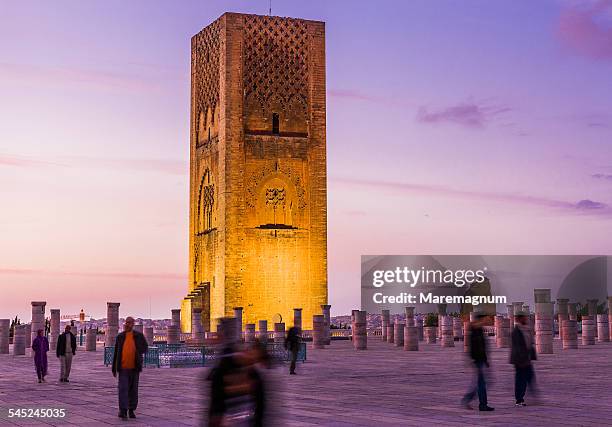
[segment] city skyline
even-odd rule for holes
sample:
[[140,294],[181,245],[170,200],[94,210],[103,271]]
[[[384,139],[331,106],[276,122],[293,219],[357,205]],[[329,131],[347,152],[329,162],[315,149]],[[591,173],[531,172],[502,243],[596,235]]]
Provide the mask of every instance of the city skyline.
[[[612,252],[612,151],[609,146],[612,133],[612,1],[604,1],[552,1],[443,3],[443,8],[428,2],[389,2],[383,9],[370,2],[274,2],[272,14],[326,21],[329,299],[334,317],[360,306],[360,255],[369,254],[608,254]],[[5,5],[6,22],[0,29],[0,90],[4,94],[0,107],[0,182],[4,196],[0,218],[0,282],[3,293],[0,312],[29,320],[31,300],[47,300],[47,307],[77,314],[82,308],[96,318],[105,317],[106,301],[121,301],[121,316],[170,318],[170,308],[178,308],[187,282],[188,253],[190,38],[226,11],[266,14],[269,2],[183,2],[179,7],[161,2],[110,2],[96,4],[31,2]]]

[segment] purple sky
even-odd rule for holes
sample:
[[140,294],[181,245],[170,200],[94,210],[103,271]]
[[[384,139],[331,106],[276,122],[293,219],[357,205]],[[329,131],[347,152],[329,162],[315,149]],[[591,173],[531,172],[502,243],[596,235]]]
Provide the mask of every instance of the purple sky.
[[[329,226],[329,288],[333,314],[342,314],[359,305],[360,254],[611,254],[612,246],[612,1],[603,1],[353,1],[274,1],[273,14],[323,20],[327,22]],[[189,38],[225,11],[266,14],[269,1],[107,1],[9,2],[0,11],[0,139],[0,319],[18,315],[30,319],[29,301],[44,299],[67,314],[84,309],[96,317],[104,317],[106,300],[121,301],[123,315],[166,317],[185,294],[188,246]]]

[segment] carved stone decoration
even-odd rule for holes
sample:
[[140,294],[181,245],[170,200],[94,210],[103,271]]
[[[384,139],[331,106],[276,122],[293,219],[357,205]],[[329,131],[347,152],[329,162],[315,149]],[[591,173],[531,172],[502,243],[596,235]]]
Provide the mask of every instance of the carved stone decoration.
[[194,98],[196,101],[195,106],[196,118],[193,120],[194,130],[198,136],[195,140],[203,140],[207,138],[203,134],[207,122],[210,122],[219,103],[219,88],[220,74],[219,69],[220,45],[219,22],[215,21],[199,33],[192,40],[192,78],[194,82],[195,94]]
[[308,60],[307,29],[304,21],[293,19],[286,19],[280,20],[269,17],[251,16],[245,16],[244,77],[245,102],[251,106],[257,106],[263,112],[282,109],[286,112],[299,113],[306,120],[308,97]]
[[197,232],[200,233],[206,232],[214,228],[213,219],[215,195],[214,196],[215,188],[214,183],[212,182],[210,170],[206,169],[201,181],[199,193],[198,211],[197,215],[198,221],[198,225]]
[[[270,224],[280,224],[289,225],[286,220],[286,215],[284,215],[286,198],[285,197],[285,188],[266,188],[266,206],[273,211],[273,222]],[[277,217],[277,210],[279,215]]]
[[257,190],[261,183],[268,180],[275,173],[282,175],[295,186],[297,198],[295,207],[301,210],[305,209],[307,205],[306,196],[306,192],[302,183],[302,178],[288,166],[282,166],[277,163],[268,165],[256,172],[250,175],[247,180],[246,190],[247,194],[246,203],[249,208],[256,208]]

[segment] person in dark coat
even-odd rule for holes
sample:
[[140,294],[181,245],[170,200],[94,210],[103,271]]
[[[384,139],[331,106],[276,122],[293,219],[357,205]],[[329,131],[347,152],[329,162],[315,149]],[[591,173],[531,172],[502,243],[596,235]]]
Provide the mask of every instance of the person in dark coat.
[[64,333],[59,336],[56,348],[56,355],[60,360],[61,371],[60,378],[60,382],[69,382],[69,377],[73,360],[73,356],[75,356],[77,347],[76,337],[71,331],[71,325],[66,325]]
[[45,377],[47,373],[48,366],[47,353],[49,350],[49,343],[47,339],[43,334],[43,329],[39,329],[37,332],[37,336],[32,343],[31,347],[34,352],[34,361],[39,383],[45,382]]
[[486,314],[478,314],[476,318],[470,325],[469,342],[469,353],[474,365],[476,373],[476,380],[469,390],[464,396],[462,400],[463,405],[468,409],[472,409],[470,403],[478,394],[479,402],[479,411],[493,411],[495,408],[488,406],[486,386],[485,368],[489,367],[487,352],[487,343],[483,328],[486,318]]
[[518,324],[514,328],[511,337],[511,342],[510,363],[514,365],[515,369],[515,406],[519,407],[526,406],[524,399],[527,387],[535,394],[535,375],[532,363],[533,360],[537,360],[536,350],[533,346],[533,336],[530,328],[528,325],[528,316],[524,313],[520,313],[514,316]]
[[291,357],[290,374],[295,376],[296,372],[295,371],[297,358],[300,347],[300,329],[294,326],[289,329],[287,337],[285,341],[285,348],[291,353]]
[[135,413],[138,403],[138,394],[139,376],[143,366],[143,356],[148,350],[148,344],[143,334],[133,329],[135,323],[133,317],[127,317],[124,326],[124,331],[118,334],[115,342],[112,369],[113,376],[118,377],[118,389],[119,411],[118,416],[123,419],[132,418],[136,418]]

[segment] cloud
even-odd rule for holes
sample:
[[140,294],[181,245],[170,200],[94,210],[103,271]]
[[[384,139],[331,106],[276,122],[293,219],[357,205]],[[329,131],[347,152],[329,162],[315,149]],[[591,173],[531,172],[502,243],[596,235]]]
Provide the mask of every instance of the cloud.
[[82,157],[75,157],[74,164],[81,165],[86,165],[103,169],[121,170],[128,171],[156,172],[175,175],[186,175],[188,172],[188,163],[180,160],[166,159],[141,159],[119,158],[104,158]]
[[0,166],[17,167],[26,167],[24,168],[47,166],[66,166],[56,162],[39,159],[20,156],[0,155]]
[[598,179],[608,180],[612,181],[612,174],[599,173],[595,173],[591,175],[593,178]]
[[420,107],[417,114],[417,121],[428,124],[453,123],[472,128],[483,128],[492,120],[496,117],[512,110],[508,107],[492,106],[481,103],[473,102],[467,102],[456,105],[436,110],[431,110],[425,106]]
[[588,199],[583,199],[576,203],[575,206],[577,209],[586,210],[596,210],[608,208],[606,204],[600,202],[596,202]]
[[544,207],[562,210],[569,212],[596,214],[604,216],[612,216],[612,209],[607,205],[603,203],[586,199],[575,202],[571,202],[540,197],[509,193],[501,193],[455,189],[450,187],[407,183],[351,179],[349,178],[336,178],[335,181],[345,184],[361,187],[373,187],[400,192],[421,193],[464,198],[477,200],[509,203]]
[[354,90],[346,89],[330,89],[326,92],[330,97],[339,98],[344,98],[356,100],[369,101],[379,101],[380,99]]
[[609,127],[607,124],[599,122],[589,122],[591,123],[587,123],[587,126],[591,128],[607,128]]
[[579,55],[597,60],[612,60],[612,0],[593,0],[570,3],[571,5],[562,10],[559,19],[557,34],[562,44]]
[[150,78],[146,79],[141,75],[133,75],[99,70],[70,67],[52,66],[42,66],[30,64],[17,64],[0,62],[0,78],[9,81],[23,82],[29,84],[33,82],[45,85],[47,87],[58,85],[64,86],[68,85],[81,84],[109,89],[144,91],[159,90],[159,84]]
[[114,170],[136,171],[145,172],[155,172],[174,175],[186,175],[188,172],[188,164],[186,161],[171,159],[157,159],[145,158],[141,159],[127,158],[101,158],[81,156],[72,156],[53,158],[49,159],[23,156],[0,155],[0,166],[28,168],[54,166],[80,168],[94,168]]
[[0,268],[0,275],[34,275],[57,276],[67,276],[90,277],[128,279],[148,279],[171,280],[187,280],[187,274],[173,273],[153,273],[131,272],[98,272],[70,271],[40,270],[34,269]]

